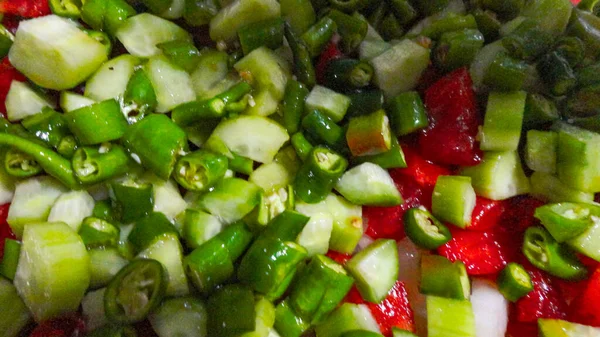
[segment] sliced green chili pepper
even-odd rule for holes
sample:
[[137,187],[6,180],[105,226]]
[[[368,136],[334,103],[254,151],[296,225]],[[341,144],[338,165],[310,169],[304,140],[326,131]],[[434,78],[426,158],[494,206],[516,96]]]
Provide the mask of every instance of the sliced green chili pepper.
[[322,146],[315,146],[297,173],[294,186],[297,194],[302,200],[308,203],[316,203],[324,200],[331,191],[338,178],[342,176],[348,165],[347,160],[340,155]]
[[121,146],[113,144],[105,144],[98,148],[86,147],[79,148],[75,153],[72,159],[72,165],[76,176],[83,184],[92,184],[102,182],[126,173],[129,169],[130,158]]
[[310,88],[316,84],[316,75],[309,49],[303,40],[296,35],[289,23],[285,22],[285,36],[292,51],[294,60],[294,72],[299,82],[303,83]]
[[80,0],[49,0],[49,6],[53,14],[60,16],[65,17],[72,19],[78,19],[81,15],[81,10],[82,4]]
[[215,237],[223,242],[228,250],[230,259],[234,262],[245,252],[251,242],[252,242],[253,236],[252,232],[249,231],[246,225],[242,222],[238,222],[228,226]]
[[282,335],[288,337],[300,337],[310,328],[311,322],[298,315],[290,304],[288,298],[287,300],[282,301],[277,305],[274,325],[275,329]]
[[130,126],[123,138],[123,144],[130,152],[138,156],[142,165],[149,169],[159,177],[165,180],[169,178],[175,165],[177,158],[187,147],[186,133],[166,116],[162,115],[153,114]]
[[525,62],[517,60],[504,53],[498,53],[494,60],[487,69],[483,82],[490,87],[499,89],[500,90],[513,91],[521,89],[524,83],[526,77],[527,65]]
[[502,24],[501,23],[494,12],[487,10],[476,9],[473,13],[473,15],[476,20],[478,29],[484,36],[486,41],[494,41],[498,39],[500,29]]
[[567,97],[566,106],[567,113],[570,118],[583,117],[592,117],[600,114],[600,83],[581,88],[572,93]]
[[580,38],[586,46],[586,55],[594,59],[600,54],[600,18],[591,13],[577,9],[573,9],[567,32],[569,36],[574,36]]
[[397,136],[403,136],[428,126],[428,120],[424,105],[418,93],[414,91],[411,91],[400,94],[392,99],[388,104],[388,108],[392,129]]
[[498,13],[507,19],[511,18],[519,14],[519,13],[524,6],[525,1],[521,0],[510,0],[506,1],[488,0],[482,0],[481,5],[485,8],[492,10]]
[[284,125],[289,134],[293,134],[298,131],[304,110],[305,104],[305,100],[309,93],[308,89],[300,82],[292,79],[287,82],[284,96],[282,109],[283,113]]
[[524,128],[528,129],[537,128],[551,123],[558,120],[560,117],[558,109],[555,103],[541,94],[535,93],[528,93],[525,107],[523,123]]
[[419,208],[412,208],[407,210],[403,217],[405,234],[418,246],[427,249],[436,249],[450,240],[452,237],[449,229],[425,209]]
[[84,30],[85,33],[92,38],[100,43],[105,47],[105,51],[108,56],[110,56],[112,52],[113,46],[113,44],[111,38],[105,33],[100,31],[90,30]]
[[533,290],[533,284],[529,275],[525,269],[519,264],[511,262],[502,270],[498,276],[498,288],[505,298],[512,302],[516,302],[520,298],[525,296]]
[[249,24],[238,29],[238,36],[243,51],[245,55],[249,54],[252,50],[265,46],[273,50],[277,49],[283,44],[284,28],[284,19],[280,17],[273,19],[269,19]]
[[205,191],[223,178],[228,168],[228,162],[225,156],[203,150],[199,150],[180,158],[175,165],[174,174],[175,179],[180,185],[189,190],[196,191]]
[[63,115],[49,108],[44,108],[42,112],[25,118],[22,122],[23,127],[40,139],[47,143],[51,147],[57,148],[64,137],[69,135],[70,133]]
[[562,96],[574,88],[577,84],[577,79],[573,70],[569,64],[569,62],[556,51],[547,54],[540,58],[537,64],[537,68],[541,78],[542,78],[552,94],[558,96]]
[[4,156],[4,168],[7,173],[12,176],[20,178],[24,178],[34,176],[42,172],[42,167],[37,163],[33,157],[27,154],[10,147],[6,152]]
[[377,30],[379,31],[384,39],[387,40],[401,39],[406,33],[404,29],[400,24],[399,21],[394,13],[388,13],[382,20],[380,25],[379,25]]
[[21,242],[19,241],[6,238],[4,244],[3,257],[0,261],[0,274],[10,280],[14,280],[17,269],[21,248]]
[[437,13],[441,11],[445,8],[446,8],[449,2],[449,0],[423,0],[413,3],[417,6],[421,13],[422,13],[426,16],[429,16]]
[[597,75],[600,71],[600,62],[597,62],[577,69],[576,74],[578,81],[578,85],[582,87],[587,87],[596,84],[600,83],[600,77]]
[[384,104],[384,95],[382,90],[376,89],[364,89],[351,92],[347,92],[345,95],[350,98],[351,102],[346,114],[346,118],[367,114],[374,112],[383,108]]
[[581,63],[585,57],[585,45],[582,40],[576,37],[566,36],[559,39],[554,49],[559,55],[566,59],[571,67],[574,67]]
[[234,275],[234,267],[233,262],[229,255],[229,252],[224,242],[216,238],[212,238],[194,250],[191,254],[186,257],[183,262],[186,273],[196,288],[200,293],[207,294],[214,290],[217,286],[223,283],[229,279]]
[[85,145],[92,145],[119,139],[124,135],[128,124],[121,111],[119,103],[115,99],[111,99],[98,103],[65,113],[65,119],[69,128],[80,142]]
[[0,145],[10,146],[30,156],[43,168],[45,172],[57,179],[66,186],[72,189],[78,189],[81,187],[74,174],[69,161],[61,156],[57,153],[36,143],[12,134],[0,133]]
[[147,259],[139,259],[131,262],[117,273],[107,287],[104,297],[104,308],[107,319],[112,322],[117,323],[133,323],[141,321],[153,310],[159,306],[165,293],[167,284],[167,275],[161,263],[155,260]]
[[351,159],[352,163],[359,164],[366,162],[370,162],[378,165],[385,169],[398,168],[403,168],[407,166],[404,154],[396,137],[391,137],[391,146],[389,150],[385,152],[373,155],[367,155],[358,157],[354,157]]
[[405,26],[413,22],[417,18],[419,14],[413,6],[410,1],[406,0],[389,0],[391,1],[386,1],[394,14],[398,20],[400,25]]
[[470,283],[464,263],[459,260],[455,262],[451,262],[445,257],[434,255],[423,255],[421,259],[421,280],[419,289],[422,294],[431,295],[441,297],[459,299],[461,300],[468,299],[470,295]]
[[114,36],[117,30],[126,19],[136,14],[135,9],[129,5],[125,0],[86,0],[81,9],[81,16],[82,20],[95,30],[104,31],[108,32],[112,36]]
[[310,218],[298,212],[290,210],[285,210],[270,221],[267,227],[262,233],[262,237],[270,237],[284,241],[294,241],[308,222]]
[[157,212],[153,212],[136,220],[135,224],[128,236],[128,241],[132,243],[135,248],[140,252],[150,246],[160,238],[170,233],[178,235],[177,230],[163,213]]
[[106,247],[117,247],[120,237],[120,228],[106,221],[95,217],[86,217],[83,221],[79,230],[79,234],[87,248]]
[[208,330],[215,336],[224,337],[236,337],[248,332],[254,331],[256,326],[256,316],[254,295],[251,289],[241,285],[227,285],[213,294],[207,301],[207,312],[209,312],[207,326]]
[[474,17],[470,14],[466,15],[449,14],[439,19],[434,21],[430,25],[426,27],[422,30],[421,35],[437,40],[441,37],[441,35],[447,32],[457,31],[467,29],[477,29],[477,23]]
[[5,58],[3,57],[7,56],[10,49],[13,43],[14,39],[14,35],[9,31],[2,25],[0,23],[0,57]]
[[249,175],[253,172],[253,168],[254,162],[250,159],[236,154],[230,151],[227,146],[219,137],[212,135],[206,142],[204,145],[204,149],[226,156],[229,160],[229,167],[232,171],[247,175]]
[[151,82],[143,68],[140,68],[135,71],[129,80],[126,90],[123,96],[124,108],[127,118],[130,123],[134,123],[140,120],[147,114],[155,110],[157,103],[157,97]]
[[502,39],[502,43],[512,56],[524,60],[532,60],[539,56],[549,49],[552,44],[553,37],[551,33],[539,26],[538,21],[534,19],[526,19],[507,36]]
[[347,331],[343,333],[340,337],[382,337],[383,335],[379,333],[367,330],[350,330],[352,331]]
[[350,13],[361,10],[370,5],[370,1],[366,0],[331,0],[330,3],[332,7],[341,11],[345,12]]
[[71,159],[74,155],[77,149],[78,149],[78,145],[76,140],[74,136],[70,135],[69,135],[62,138],[57,147],[56,150],[60,155],[66,158]]
[[118,182],[114,182],[110,184],[111,197],[112,201],[112,206],[115,212],[123,223],[129,223],[138,219],[152,212],[154,205],[154,196],[153,185],[149,183],[139,184],[133,181],[122,181]]
[[342,38],[341,43],[342,50],[346,53],[350,53],[356,50],[367,34],[368,26],[367,21],[360,17],[346,14],[336,9],[331,9],[327,15],[330,18],[335,22],[338,32]]
[[378,32],[382,33],[382,23],[385,17],[389,12],[389,7],[387,1],[379,1],[376,5],[371,11],[367,18],[370,25],[375,28]]
[[209,23],[212,18],[217,14],[221,6],[219,1],[213,0],[195,0],[191,1],[185,1],[185,6],[183,16],[186,22],[187,23],[192,26],[201,26]]
[[478,29],[465,29],[458,31],[443,33],[433,53],[433,59],[437,67],[442,70],[448,72],[461,67],[468,66],[472,63],[475,57],[484,44],[484,36]]
[[346,91],[352,88],[360,88],[368,86],[370,84],[373,77],[373,67],[367,62],[354,59],[337,59],[329,61],[324,76],[325,85],[336,90]]
[[305,130],[307,135],[318,143],[326,144],[338,150],[346,148],[345,131],[339,126],[329,117],[317,110],[313,110],[304,117],[302,121],[302,126]]
[[538,268],[547,272],[552,275],[569,280],[577,280],[584,279],[587,275],[587,270],[583,264],[579,261],[573,252],[567,246],[561,245],[552,237],[548,231],[541,227],[531,227],[526,230],[522,250],[524,254],[531,263]]
[[308,157],[313,148],[313,146],[306,138],[302,132],[298,132],[291,137],[291,142],[299,158],[303,161]]
[[349,124],[346,134],[346,138],[348,146],[353,156],[376,155],[390,150],[392,137],[390,129],[389,120],[383,109],[370,114],[351,118]]
[[158,14],[163,13],[167,11],[174,1],[175,0],[141,0],[142,3],[152,12]]
[[168,58],[171,63],[180,67],[190,73],[195,70],[200,61],[200,53],[191,40],[175,40],[158,44],[156,47],[160,49],[164,55]]
[[590,12],[597,16],[600,16],[600,2],[597,0],[582,0],[577,4],[577,8],[579,8]]
[[92,217],[98,218],[106,221],[110,223],[114,223],[117,219],[117,218],[113,211],[111,204],[109,200],[102,200],[96,202],[92,213]]
[[[336,22],[332,18],[325,16],[318,21],[305,32],[301,35],[301,39],[307,47],[311,57],[315,57],[319,55],[326,45],[331,39],[337,28]],[[291,33],[291,30],[288,31]]]
[[584,232],[594,224],[593,216],[600,216],[600,208],[593,205],[572,203],[566,203],[547,204],[537,208],[534,215],[548,231],[557,242],[563,242],[578,236]]

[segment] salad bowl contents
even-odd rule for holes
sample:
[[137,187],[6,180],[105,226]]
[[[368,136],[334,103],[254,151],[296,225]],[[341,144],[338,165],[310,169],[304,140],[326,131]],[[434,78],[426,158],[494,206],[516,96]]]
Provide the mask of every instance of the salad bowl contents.
[[142,336],[253,337],[408,337],[553,337],[600,336],[600,1],[529,0],[0,0],[0,256],[0,337]]

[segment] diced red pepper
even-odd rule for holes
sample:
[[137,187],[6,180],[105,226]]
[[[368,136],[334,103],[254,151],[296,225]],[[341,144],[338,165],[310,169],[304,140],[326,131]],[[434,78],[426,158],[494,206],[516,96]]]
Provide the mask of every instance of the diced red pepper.
[[581,0],[571,0],[571,3],[576,6],[580,1]]
[[544,202],[529,196],[517,196],[506,201],[506,209],[502,216],[501,222],[506,229],[514,233],[523,233],[527,228],[538,225],[540,224],[539,220],[534,217],[535,209],[545,204]]
[[342,265],[345,265],[347,261],[351,259],[352,257],[350,254],[346,254],[337,252],[332,250],[329,250],[326,254],[326,256],[338,263]]
[[38,325],[31,333],[28,337],[81,337],[85,335],[85,322],[79,315],[73,314],[49,320]]
[[426,90],[424,101],[428,112],[430,124],[421,134],[419,140],[419,146],[426,158],[440,164],[466,166],[475,165],[481,161],[482,153],[477,144],[476,140],[479,122],[477,112],[475,95],[470,74],[466,68],[461,68],[445,76]]
[[5,15],[3,19],[2,20],[2,25],[9,31],[14,35],[16,32],[18,28],[20,20],[15,16],[13,15]]
[[391,328],[394,327],[413,332],[415,331],[414,315],[409,303],[407,291],[403,282],[397,281],[384,300],[377,304],[364,301],[357,289],[354,286],[346,297],[346,302],[361,304],[366,304],[377,322],[383,334],[387,337],[392,336]]
[[13,80],[20,81],[24,81],[27,79],[23,75],[14,68],[6,56],[0,63],[0,113],[6,116],[6,111],[5,100]]
[[539,318],[562,319],[566,319],[566,304],[560,291],[550,276],[527,263],[523,263],[525,267],[530,275],[534,288],[529,294],[517,301],[515,306],[516,314],[516,319],[520,322],[536,322]]
[[583,287],[581,292],[573,301],[570,306],[569,315],[569,320],[582,324],[600,327],[600,267],[592,275],[589,279],[585,287]]
[[478,196],[476,200],[476,204],[471,217],[471,224],[466,228],[469,230],[483,231],[494,228],[501,224],[503,215],[506,209],[506,202],[487,199]]
[[4,251],[5,240],[8,239],[16,239],[16,238],[6,220],[8,215],[8,211],[11,204],[6,204],[1,206],[0,207],[0,261],[2,260]]
[[14,15],[26,18],[32,18],[52,14],[49,7],[48,0],[0,0],[0,13],[6,13],[4,14]]
[[338,43],[339,37],[334,37],[327,45],[320,55],[317,61],[315,68],[316,75],[318,83],[323,83],[324,79],[324,75],[328,65],[330,61],[343,57],[344,55],[339,48]]

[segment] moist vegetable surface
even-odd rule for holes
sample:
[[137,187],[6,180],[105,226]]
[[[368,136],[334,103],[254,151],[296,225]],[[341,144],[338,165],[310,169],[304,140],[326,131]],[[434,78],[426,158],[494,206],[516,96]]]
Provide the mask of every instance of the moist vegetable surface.
[[600,336],[600,1],[589,0],[171,0],[0,0],[0,259],[0,336],[59,337],[84,336],[337,337],[530,337]]

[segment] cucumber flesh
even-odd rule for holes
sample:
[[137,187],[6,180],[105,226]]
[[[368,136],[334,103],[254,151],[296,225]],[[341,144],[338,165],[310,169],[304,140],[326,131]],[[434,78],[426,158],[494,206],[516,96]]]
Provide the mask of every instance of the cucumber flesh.
[[157,100],[157,104],[156,111],[160,113],[168,112],[177,106],[187,102],[193,101],[197,98],[193,89],[190,76],[186,71],[173,65],[165,57],[159,56],[151,59],[146,65],[146,72],[155,91]]
[[160,16],[166,19],[173,20],[181,18],[183,15],[185,7],[185,0],[173,0],[170,6],[167,10],[160,14]]
[[205,305],[203,301],[194,297],[181,297],[179,298],[173,298],[165,300],[155,312],[150,315],[149,320],[153,329],[159,337],[169,337],[173,336],[184,337],[207,337],[207,319],[208,313]]
[[335,189],[343,196],[351,202],[358,205],[383,206],[393,206],[401,204],[403,200],[393,180],[387,171],[375,164],[367,162],[359,165],[347,171],[339,180],[335,185]]
[[102,287],[107,286],[110,281],[118,272],[123,267],[128,264],[128,261],[119,253],[117,249],[111,248],[100,248],[98,249],[93,249],[89,251],[91,269],[90,282],[90,288],[96,289]]
[[344,332],[356,330],[365,330],[379,333],[380,331],[379,327],[373,316],[367,306],[363,304],[356,304],[344,303],[337,309],[322,323],[316,326],[315,330],[317,337],[340,337]]
[[594,201],[594,194],[589,192],[585,192],[574,189],[564,184],[555,176],[551,174],[540,172],[533,172],[530,178],[531,194],[532,195],[538,198],[552,202],[573,202],[590,203]]
[[254,50],[236,63],[233,67],[246,79],[251,83],[260,91],[266,90],[272,93],[275,100],[279,101],[283,98],[287,81],[290,77],[290,64],[276,53],[265,47],[261,47]]
[[126,90],[128,82],[134,71],[136,66],[140,64],[141,60],[134,56],[126,54],[110,60],[102,65],[92,76],[86,83],[85,91],[84,95],[89,98],[98,102],[110,99],[120,100]]
[[63,223],[39,223],[26,225],[24,229],[21,253],[14,282],[17,290],[38,323],[77,310],[90,283],[90,261],[86,248],[81,239],[69,226]]
[[10,88],[6,97],[6,105],[7,117],[9,121],[14,122],[39,113],[46,107],[53,107],[49,101],[31,88],[28,84],[13,80],[11,84]]
[[188,32],[176,24],[169,21],[148,13],[142,13],[127,19],[119,28],[116,33],[116,37],[124,46],[131,55],[144,58],[149,58],[161,54],[161,50],[155,46],[158,44],[175,40],[182,40],[191,41],[191,37]]
[[28,309],[19,296],[13,283],[4,278],[0,277],[0,311],[3,315],[0,315],[0,329],[4,337],[14,337],[18,336],[21,330],[28,324],[31,319],[31,316]]
[[190,293],[187,277],[184,271],[183,264],[182,248],[177,236],[173,234],[168,234],[156,241],[143,251],[139,253],[138,257],[143,258],[154,259],[162,263],[167,272],[169,281],[168,282],[166,293],[167,296],[184,296]]
[[46,221],[51,209],[58,197],[68,190],[55,179],[47,176],[41,176],[32,178],[18,182],[15,189],[15,193],[9,209],[7,220],[13,232],[17,238],[21,238],[23,234],[23,229],[26,223]]
[[68,112],[92,105],[97,102],[92,99],[72,92],[66,91],[62,91],[60,97],[60,106],[64,113]]
[[213,41],[230,41],[236,39],[238,29],[246,25],[259,21],[279,17],[281,12],[279,3],[275,0],[235,0],[220,10],[210,23],[210,36]]
[[427,296],[428,337],[476,337],[475,324],[475,320],[473,310],[470,302],[466,300],[461,300],[445,298],[433,296]]
[[311,216],[309,221],[305,226],[297,238],[296,242],[307,250],[309,257],[319,254],[326,254],[329,249],[329,243],[333,227],[333,218],[330,213],[318,213]]
[[597,237],[600,237],[600,218],[593,216],[591,218],[593,223],[587,230],[578,236],[566,242],[568,245],[578,252],[591,258],[597,261],[600,261],[600,242]]
[[70,191],[59,196],[52,207],[48,216],[48,222],[63,222],[70,226],[75,232],[78,232],[84,218],[92,215],[95,203],[94,199],[85,191]]
[[191,75],[192,83],[195,92],[200,99],[208,99],[215,95],[212,93],[212,89],[221,81],[225,79],[229,71],[228,62],[228,53],[210,49],[206,49],[201,52],[198,65],[196,69]]
[[282,126],[270,119],[259,116],[238,116],[240,117],[223,120],[214,130],[211,138],[214,136],[220,138],[227,146],[229,150],[241,156],[246,157],[258,162],[264,163],[268,163],[272,162],[274,157],[285,142],[289,141],[289,136],[286,130]]
[[63,90],[72,88],[81,83],[93,73],[107,58],[105,46],[78,28],[75,23],[63,18],[53,15],[42,17],[21,22],[15,36],[15,40],[9,54],[10,60],[14,67],[39,86],[55,90]]
[[254,183],[263,189],[267,193],[272,193],[291,184],[293,181],[294,174],[282,164],[277,162],[272,162],[270,163],[261,165],[251,173],[248,180]]
[[4,165],[0,165],[0,205],[2,205],[11,202],[13,199],[15,191],[15,178],[7,173],[4,167]]
[[171,220],[175,219],[180,213],[184,212],[188,205],[179,192],[178,185],[171,179],[166,181],[159,178],[152,174],[148,174],[142,178],[142,182],[150,182],[153,186],[154,204],[153,211],[162,213]]
[[398,249],[394,240],[384,239],[378,239],[358,253],[347,262],[346,267],[351,275],[355,278],[357,288],[362,296],[365,300],[374,303],[379,303],[386,297],[398,279],[399,262]]
[[241,219],[255,208],[258,204],[260,200],[260,195],[261,189],[253,183],[237,178],[225,179],[218,183],[212,191],[202,196],[198,203],[200,207],[218,218],[225,224],[230,224]]
[[104,303],[104,296],[106,288],[102,288],[95,291],[91,291],[86,294],[82,301],[82,311],[84,316],[86,320],[86,330],[91,331],[95,330],[103,326],[108,323],[105,316]]
[[260,298],[256,300],[255,304],[256,322],[254,331],[245,333],[239,337],[268,337],[269,333],[273,327],[275,322],[275,308],[273,304],[269,301],[264,298]]
[[557,319],[539,319],[538,324],[540,332],[539,337],[595,337],[600,336],[600,328],[589,326],[579,324]]

